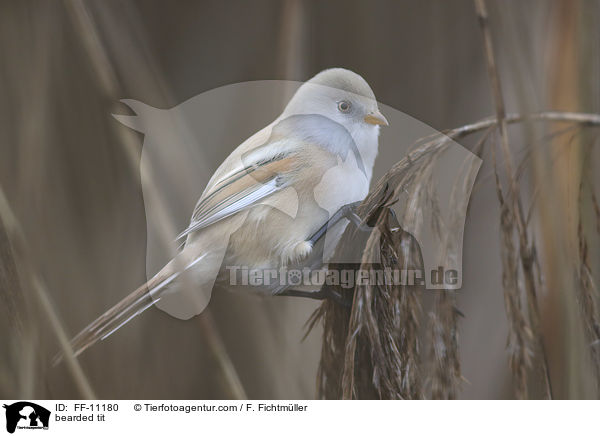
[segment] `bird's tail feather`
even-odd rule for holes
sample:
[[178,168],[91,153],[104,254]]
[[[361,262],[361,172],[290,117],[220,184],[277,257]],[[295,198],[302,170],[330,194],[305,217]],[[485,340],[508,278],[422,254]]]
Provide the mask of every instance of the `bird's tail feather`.
[[[99,341],[105,339],[140,314],[158,302],[161,298],[161,294],[167,289],[167,285],[173,281],[180,273],[176,272],[165,276],[160,273],[128,295],[86,327],[71,340],[71,345],[74,356],[78,356],[84,351]],[[62,361],[63,355],[59,353],[53,360],[52,364],[55,365]]]
[[[146,283],[135,290],[85,328],[72,339],[70,344],[75,357],[99,341],[105,339],[140,314],[158,302],[170,284],[183,272],[197,265],[206,255],[202,255],[197,257],[183,268],[175,271],[168,265]],[[52,364],[55,365],[62,361],[63,355],[59,354],[53,358]]]

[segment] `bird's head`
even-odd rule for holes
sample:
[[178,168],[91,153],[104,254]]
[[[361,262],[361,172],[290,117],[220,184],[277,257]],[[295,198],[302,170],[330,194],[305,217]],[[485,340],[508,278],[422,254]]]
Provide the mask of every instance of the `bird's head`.
[[366,81],[359,75],[351,71],[340,68],[333,68],[321,72],[300,87],[288,104],[282,116],[303,115],[310,114],[321,115],[343,126],[354,136],[364,133],[378,133],[379,126],[387,126],[388,122],[379,109],[374,93]]

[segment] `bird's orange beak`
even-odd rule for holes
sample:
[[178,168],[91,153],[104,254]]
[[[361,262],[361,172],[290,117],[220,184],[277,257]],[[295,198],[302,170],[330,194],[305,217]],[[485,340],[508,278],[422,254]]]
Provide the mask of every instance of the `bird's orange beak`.
[[376,125],[389,126],[389,124],[386,118],[379,111],[375,111],[375,112],[367,114],[364,118],[364,121],[369,124]]

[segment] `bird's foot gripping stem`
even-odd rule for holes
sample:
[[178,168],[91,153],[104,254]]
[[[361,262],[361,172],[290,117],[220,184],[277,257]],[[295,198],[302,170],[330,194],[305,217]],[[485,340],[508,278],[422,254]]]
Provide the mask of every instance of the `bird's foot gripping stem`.
[[322,300],[329,299],[346,307],[352,307],[352,300],[347,298],[343,295],[333,290],[326,286],[323,286],[320,290],[316,291],[305,291],[293,289],[287,289],[282,292],[276,295],[280,296],[297,297],[314,299],[317,300]]
[[[357,215],[356,210],[360,202],[356,202],[343,206],[316,232],[312,235],[308,241],[315,247],[322,242],[327,231],[343,219],[348,219],[352,225],[361,232],[366,233],[370,233],[373,229],[365,224],[361,218]],[[323,286],[317,291],[309,291],[293,289],[285,289],[277,293],[278,296],[284,296],[308,298],[318,300],[329,299],[349,308],[352,304],[352,299],[348,297],[352,294],[344,295],[328,286]],[[312,255],[320,257],[319,261],[315,260],[309,263],[309,267],[314,268],[321,268],[323,263],[322,254],[322,250],[314,250]]]
[[356,210],[358,206],[361,202],[357,202],[345,205],[344,205],[315,233],[311,237],[309,240],[315,246],[327,232],[328,228],[332,227],[344,218],[349,220],[355,227],[361,231],[370,232],[372,229],[365,224],[361,218],[357,215]]

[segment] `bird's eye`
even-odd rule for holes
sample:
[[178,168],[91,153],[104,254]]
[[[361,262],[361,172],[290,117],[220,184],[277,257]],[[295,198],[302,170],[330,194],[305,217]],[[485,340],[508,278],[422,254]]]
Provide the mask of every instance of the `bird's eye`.
[[347,101],[339,101],[337,106],[339,111],[345,113],[349,112],[351,108],[351,103]]

